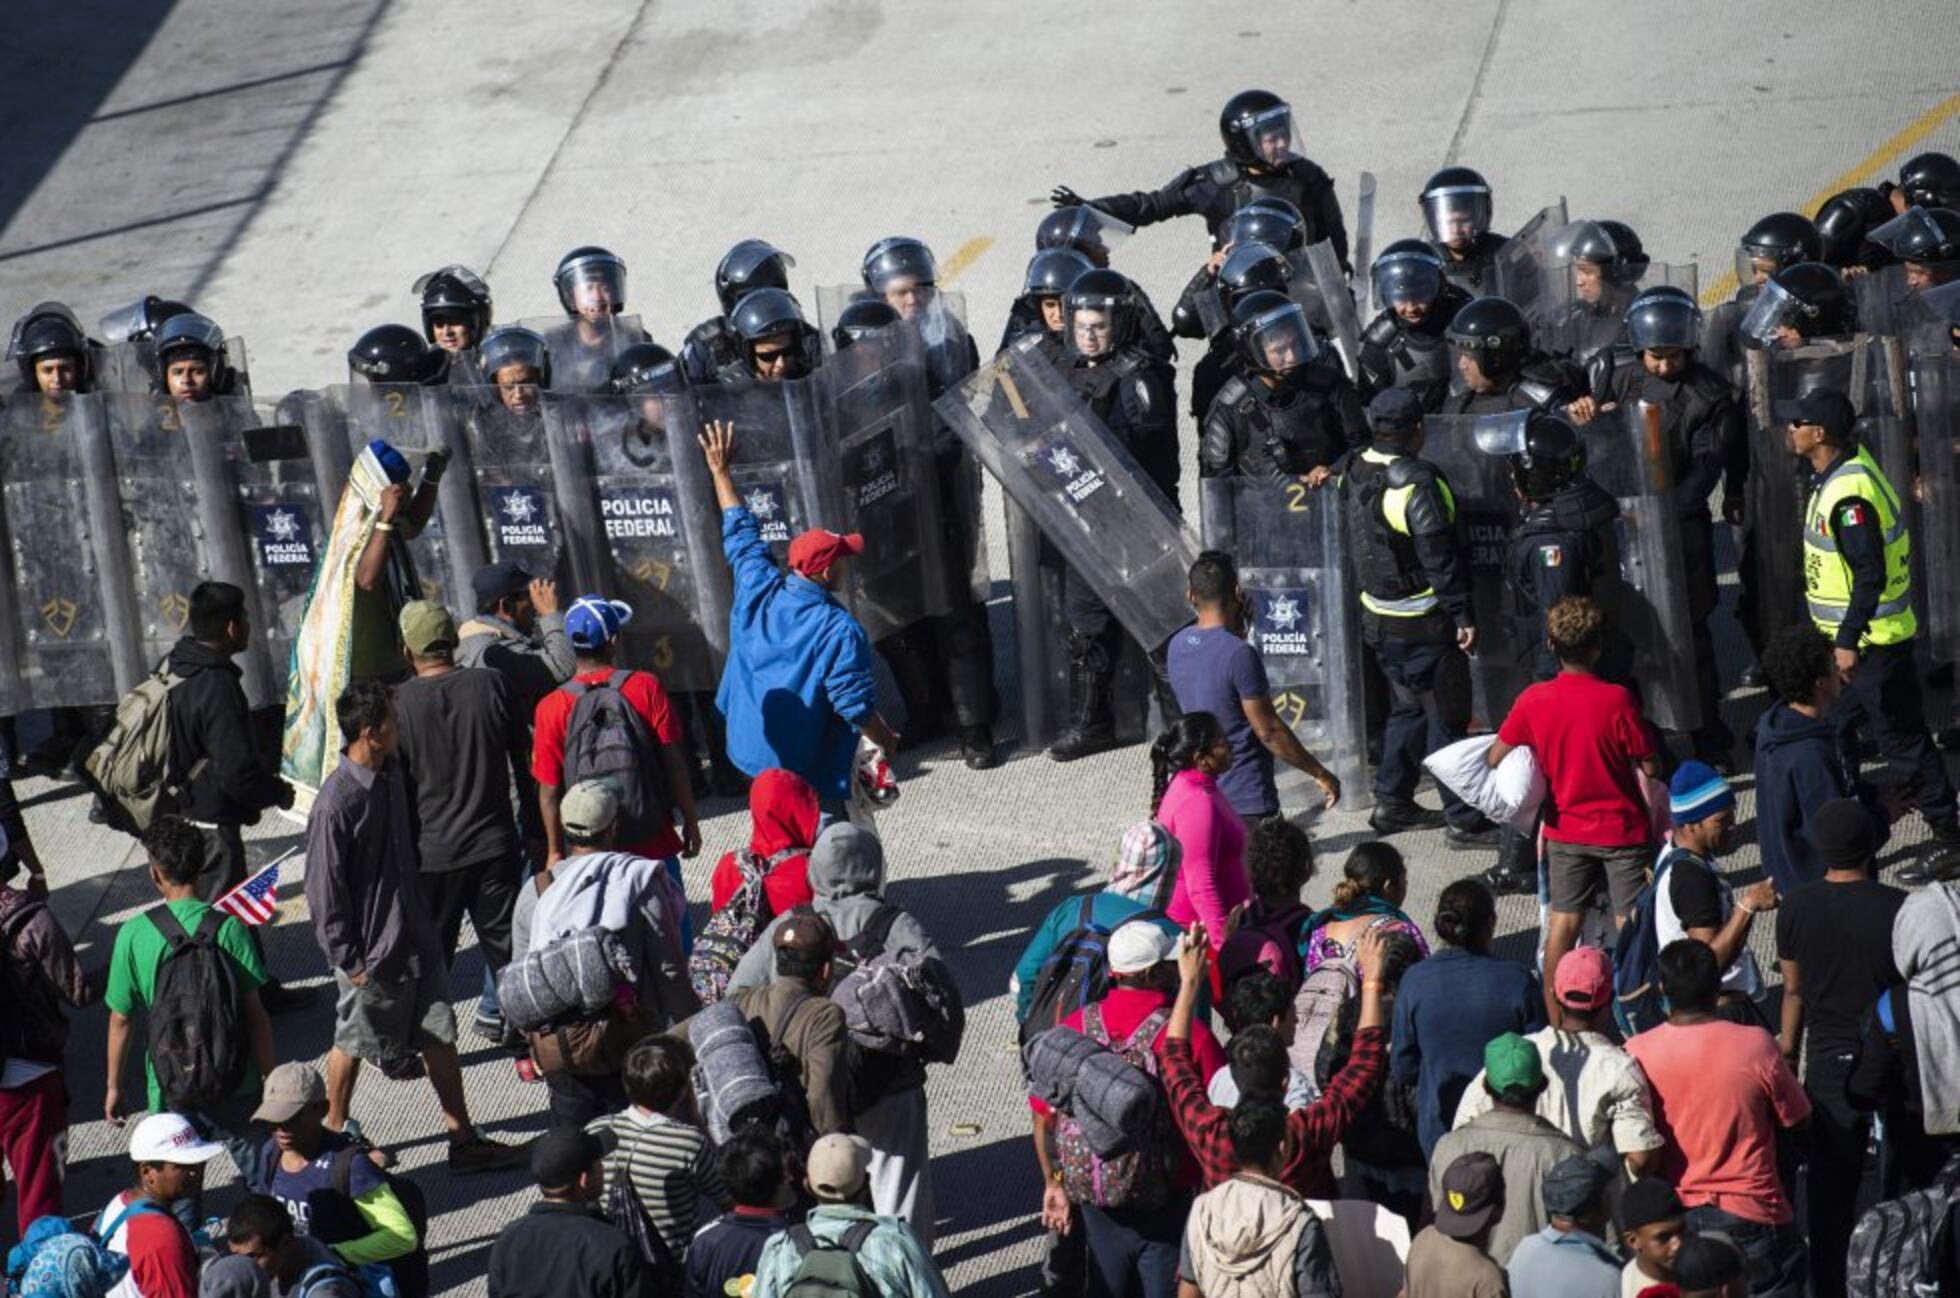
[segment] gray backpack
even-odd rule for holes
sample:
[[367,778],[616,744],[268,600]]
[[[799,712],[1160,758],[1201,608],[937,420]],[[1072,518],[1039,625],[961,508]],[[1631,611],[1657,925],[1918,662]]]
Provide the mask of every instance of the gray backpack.
[[1931,1187],[1873,1205],[1856,1224],[1848,1250],[1846,1291],[1850,1298],[1939,1298],[1942,1260],[1953,1209],[1960,1201],[1960,1155],[1951,1156]]
[[634,673],[615,671],[599,682],[589,684],[575,680],[561,687],[576,699],[567,723],[564,754],[564,787],[586,780],[600,780],[610,785],[618,799],[618,841],[627,844],[648,840],[673,824],[659,742],[645,718],[624,698],[620,688]]

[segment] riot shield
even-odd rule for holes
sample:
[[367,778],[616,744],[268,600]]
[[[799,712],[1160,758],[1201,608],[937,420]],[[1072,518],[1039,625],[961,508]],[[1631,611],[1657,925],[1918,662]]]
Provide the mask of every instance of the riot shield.
[[1305,248],[1305,258],[1326,318],[1328,339],[1338,353],[1350,380],[1359,383],[1360,325],[1346,280],[1330,242],[1322,241]]
[[[1960,368],[1950,346],[1941,351],[1915,355],[1912,359],[1919,469],[1917,485],[1922,524],[1913,546],[1914,556],[1924,555],[1924,606],[1934,660],[1949,663],[1960,662]],[[1916,493],[1904,490],[1905,482],[1894,479],[1902,498]]]
[[[1330,487],[1314,491],[1295,481],[1275,482],[1232,476],[1207,478],[1200,485],[1203,545],[1233,554],[1249,602],[1249,641],[1262,652],[1276,711],[1341,782],[1346,809],[1364,808],[1370,803],[1359,606],[1347,565],[1339,493]],[[1276,773],[1282,808],[1291,815],[1324,805],[1317,786],[1291,767],[1280,767]]]
[[1371,319],[1373,314],[1372,294],[1373,236],[1377,182],[1373,173],[1365,170],[1360,173],[1352,243],[1352,264],[1356,269],[1356,300],[1360,319]]
[[[936,287],[926,310],[916,319],[929,352],[948,341],[966,336],[967,309],[963,292]],[[857,302],[883,300],[876,293],[859,282],[835,285],[818,285],[815,290],[816,317],[814,323],[822,334],[827,354],[836,349],[832,332],[844,310]]]
[[288,426],[262,427],[248,399],[222,398],[192,403],[161,396],[124,394],[106,399],[124,530],[140,616],[143,656],[150,664],[161,660],[187,628],[190,592],[203,580],[222,580],[245,591],[254,639],[240,661],[247,696],[256,707],[283,699],[287,656],[304,607],[324,533],[313,466],[300,428]]
[[875,642],[924,618],[944,614],[951,607],[937,471],[931,447],[926,358],[922,331],[904,324],[866,337],[834,355],[809,378],[782,385],[789,413],[797,481],[812,525],[865,536],[866,549],[847,566],[840,596]]
[[1458,525],[1467,542],[1473,619],[1477,635],[1475,652],[1471,655],[1474,727],[1495,730],[1529,679],[1530,633],[1513,591],[1507,565],[1508,546],[1519,520],[1517,497],[1504,458],[1479,449],[1477,431],[1520,416],[1432,415],[1424,416],[1425,435],[1420,457],[1440,470],[1451,488]]
[[1633,648],[1631,677],[1642,697],[1645,715],[1661,730],[1692,733],[1702,722],[1696,682],[1693,635],[1680,536],[1672,505],[1672,456],[1660,406],[1635,401],[1585,430],[1588,474],[1620,504],[1615,526],[1621,581],[1620,597],[1614,615],[1617,630]]
[[515,409],[505,403],[499,388],[448,388],[454,399],[437,403],[438,416],[444,423],[448,444],[462,452],[452,471],[465,475],[473,487],[473,505],[481,526],[488,561],[514,561],[535,575],[552,577],[565,588],[590,589],[600,576],[602,563],[598,520],[589,509],[592,493],[586,464],[573,437],[552,435],[553,428],[575,435],[583,425],[551,422],[550,412],[558,403],[586,400],[573,394],[524,392]]
[[1752,534],[1756,573],[1753,618],[1759,647],[1778,631],[1805,619],[1802,533],[1806,470],[1789,450],[1784,423],[1774,416],[1775,405],[1822,386],[1836,387],[1856,401],[1865,390],[1871,351],[1868,341],[1817,341],[1796,349],[1749,347],[1745,356],[1750,434],[1750,469],[1744,506]]
[[711,599],[720,586],[703,575],[721,570],[719,514],[710,495],[705,502],[682,489],[675,460],[699,462],[690,402],[683,395],[553,397],[543,408],[549,440],[578,459],[577,473],[557,475],[560,517],[598,521],[598,570],[578,575],[579,590],[599,590],[632,606],[635,615],[625,628],[626,662],[651,666],[672,692],[713,692],[721,668],[705,628],[717,627],[717,641],[726,637],[728,607]]
[[1529,320],[1536,335],[1556,310],[1563,259],[1557,247],[1558,236],[1570,224],[1564,197],[1559,202],[1540,211],[1497,250],[1492,259],[1494,294],[1515,303]]
[[[1189,567],[1198,549],[1171,502],[1083,404],[1040,353],[1038,337],[1020,339],[934,406],[1058,553],[1093,590],[1128,633],[1146,652],[1158,650],[1190,618],[1184,597]],[[1045,729],[1033,685],[1051,679],[1053,641],[1046,621],[1055,610],[1049,583],[1030,579],[1028,539],[1010,533],[1016,570],[1016,616],[1031,734]]]
[[551,362],[551,390],[563,393],[596,393],[604,391],[610,383],[612,364],[620,351],[648,337],[637,315],[618,315],[599,323],[559,316],[523,320],[516,322],[545,337]]
[[11,716],[30,709],[110,704],[145,675],[134,586],[121,536],[122,523],[103,399],[95,396],[52,397],[21,392],[7,401],[0,429],[0,512],[4,513],[4,554],[10,569],[0,591],[0,711]]
[[337,446],[346,455],[333,466],[333,480],[321,480],[322,499],[338,501],[354,457],[372,440],[383,440],[403,454],[418,471],[435,451],[449,456],[449,466],[440,480],[435,511],[422,531],[407,543],[420,595],[454,609],[472,608],[471,580],[488,559],[470,465],[469,445],[459,431],[465,410],[461,390],[440,386],[358,384],[324,389],[319,401],[306,404],[310,440]]
[[1695,299],[1698,280],[1697,266],[1650,263],[1637,279],[1622,283],[1580,277],[1578,267],[1570,263],[1559,269],[1551,313],[1536,339],[1541,350],[1570,357],[1580,363],[1625,338],[1625,313],[1639,295],[1650,289],[1667,286],[1681,289]]

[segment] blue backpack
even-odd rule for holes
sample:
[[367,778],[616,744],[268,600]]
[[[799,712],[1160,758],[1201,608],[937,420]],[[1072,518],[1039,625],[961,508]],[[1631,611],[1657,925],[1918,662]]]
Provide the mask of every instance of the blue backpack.
[[1665,1023],[1658,969],[1659,944],[1656,913],[1659,894],[1677,852],[1671,849],[1659,862],[1653,880],[1640,890],[1615,940],[1612,956],[1616,1022],[1626,1038]]

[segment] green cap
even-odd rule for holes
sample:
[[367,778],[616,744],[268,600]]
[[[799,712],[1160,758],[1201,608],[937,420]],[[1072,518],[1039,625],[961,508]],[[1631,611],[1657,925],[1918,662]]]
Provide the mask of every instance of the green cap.
[[1514,1032],[1507,1032],[1489,1041],[1484,1052],[1486,1086],[1493,1092],[1522,1090],[1535,1091],[1542,1086],[1544,1078],[1541,1058],[1536,1045]]
[[399,623],[404,643],[411,654],[425,655],[440,649],[454,649],[459,642],[456,624],[450,612],[441,604],[426,600],[417,600],[406,605],[400,613]]

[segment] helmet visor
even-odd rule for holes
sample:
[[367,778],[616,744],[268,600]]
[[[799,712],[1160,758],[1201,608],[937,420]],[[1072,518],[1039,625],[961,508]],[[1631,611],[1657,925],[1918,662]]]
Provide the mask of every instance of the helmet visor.
[[1056,210],[1042,221],[1037,231],[1037,250],[1074,249],[1098,262],[1103,262],[1135,232],[1136,228],[1087,203]]
[[1126,341],[1131,306],[1127,298],[1104,294],[1072,294],[1065,299],[1065,342],[1070,353],[1083,358],[1096,359],[1110,355]]
[[485,337],[479,350],[483,372],[494,380],[501,370],[514,366],[526,367],[542,373],[548,365],[548,346],[543,336],[530,329],[519,326],[505,326],[491,330]]
[[1376,299],[1390,307],[1410,303],[1429,303],[1435,301],[1441,292],[1443,280],[1441,265],[1437,258],[1404,251],[1379,258],[1371,269]]
[[1269,166],[1278,166],[1296,156],[1294,145],[1297,138],[1293,113],[1289,105],[1281,103],[1255,114],[1249,122],[1242,122],[1238,128],[1250,148],[1252,157]]
[[1626,322],[1630,342],[1637,350],[1692,349],[1698,347],[1701,321],[1700,313],[1692,304],[1671,294],[1662,296],[1644,295],[1637,299],[1628,310]]
[[1297,302],[1291,302],[1260,315],[1242,325],[1242,338],[1247,358],[1257,367],[1270,373],[1283,374],[1315,359],[1318,353],[1318,343],[1302,307]]
[[1487,415],[1478,418],[1472,427],[1471,433],[1474,446],[1487,455],[1506,457],[1523,453],[1526,447],[1526,431],[1530,412],[1521,410]]
[[1738,328],[1741,335],[1763,347],[1773,347],[1782,329],[1793,327],[1803,308],[1802,301],[1773,279],[1763,284],[1750,309],[1744,316]]
[[626,299],[626,272],[623,263],[611,258],[592,258],[573,263],[559,272],[558,287],[562,304],[569,314],[596,321],[610,318],[623,309]]
[[1456,186],[1436,189],[1424,194],[1421,201],[1425,220],[1432,239],[1454,248],[1467,245],[1489,230],[1491,215],[1491,195],[1487,188],[1475,186]]

